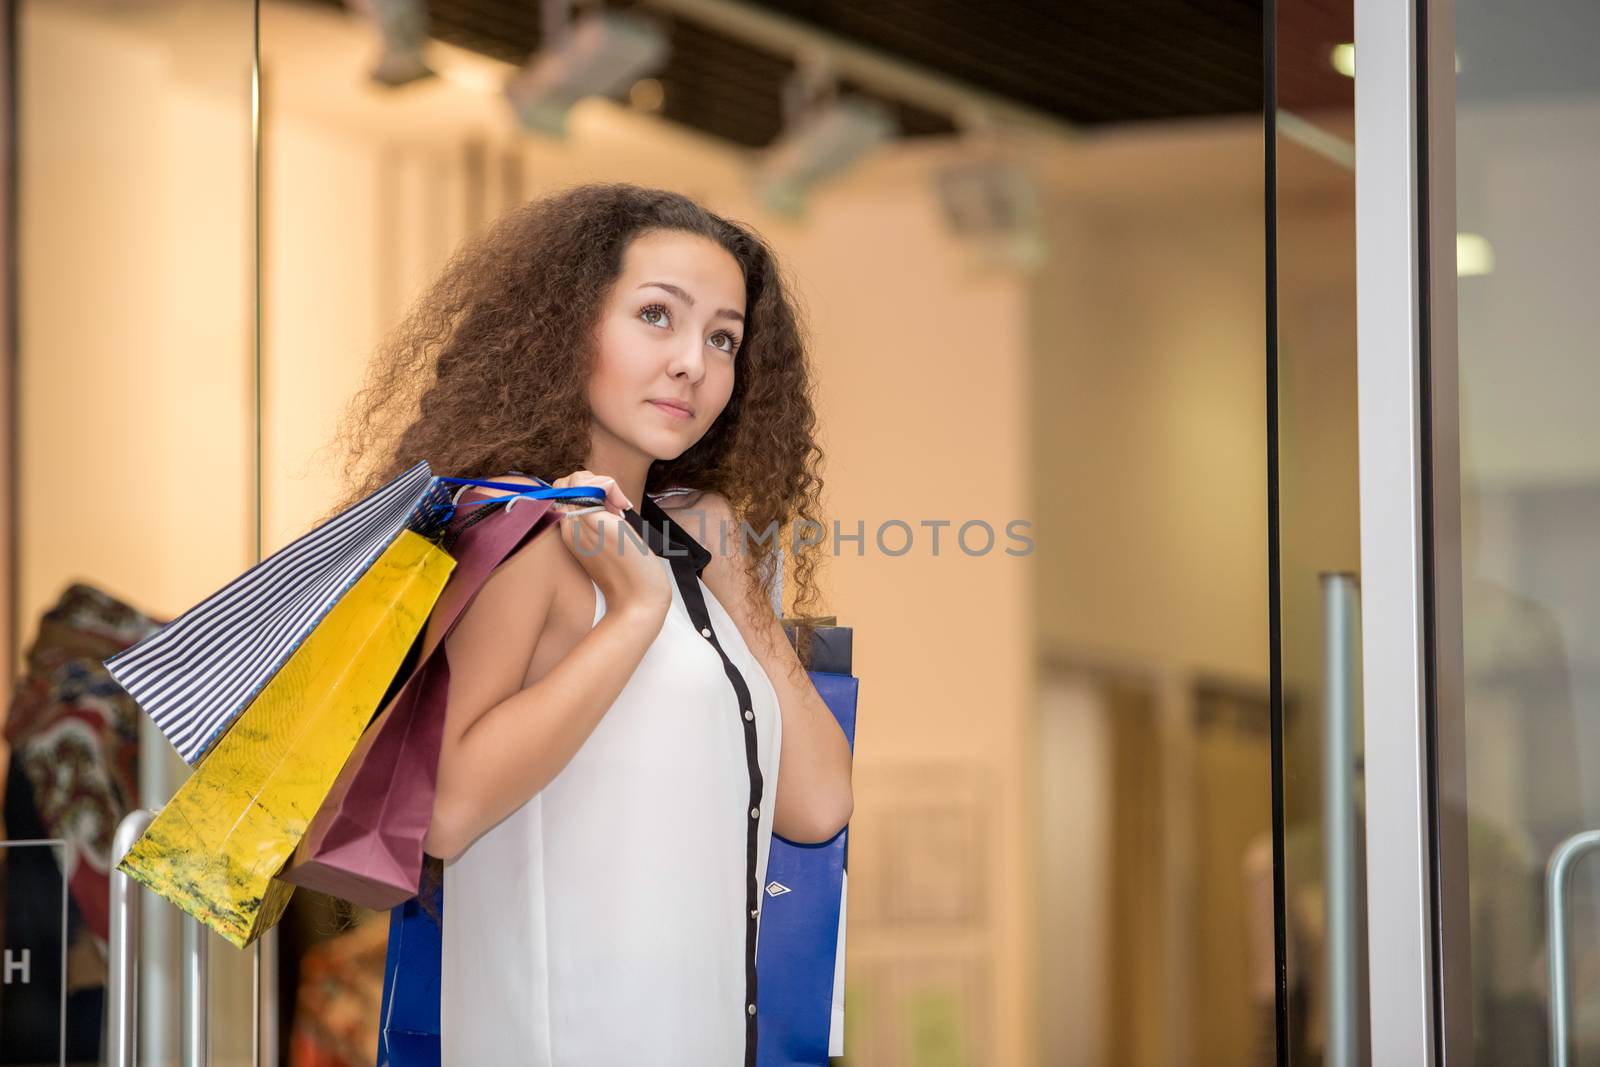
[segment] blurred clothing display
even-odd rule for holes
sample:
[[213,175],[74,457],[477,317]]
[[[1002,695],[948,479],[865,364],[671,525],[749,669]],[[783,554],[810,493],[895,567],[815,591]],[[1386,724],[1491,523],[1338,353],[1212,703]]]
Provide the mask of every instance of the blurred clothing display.
[[293,1027],[288,1048],[289,1067],[367,1067],[375,1061],[384,960],[388,935],[387,915],[380,915],[311,947],[300,962],[300,981],[295,1002]]
[[73,583],[42,619],[9,709],[4,733],[32,789],[33,800],[47,836],[67,841],[68,869],[62,873],[91,933],[103,946],[108,934],[108,874],[112,836],[119,821],[137,802],[137,706],[105,669],[101,661],[157,629],[160,623],[117,599],[84,583]]
[[[0,1002],[0,1063],[55,1060],[59,1039],[59,992],[64,984],[66,996],[66,1057],[73,1062],[99,1058],[108,922],[108,873],[112,834],[124,814],[137,803],[137,707],[101,666],[101,660],[151,632],[159,623],[113,597],[84,583],[73,583],[42,618],[9,707],[4,734],[10,750],[5,766],[3,818],[7,840],[60,839],[65,847],[5,849],[0,937],[7,946],[48,944],[66,936],[65,983],[55,951],[31,953],[29,982],[8,985]],[[67,888],[66,929],[60,932],[63,879]]]

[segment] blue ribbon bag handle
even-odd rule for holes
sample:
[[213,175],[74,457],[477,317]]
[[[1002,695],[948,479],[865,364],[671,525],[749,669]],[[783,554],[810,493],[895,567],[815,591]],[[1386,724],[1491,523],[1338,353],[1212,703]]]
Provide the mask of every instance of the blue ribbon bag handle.
[[518,499],[551,500],[581,500],[597,505],[603,505],[605,498],[605,489],[595,486],[552,487],[539,478],[540,486],[532,489],[520,483],[508,483],[489,480],[439,476],[437,482],[462,486],[455,495],[457,499],[467,486],[509,490],[511,494],[464,503],[455,502],[454,506],[457,510],[489,503],[502,504],[509,508]]

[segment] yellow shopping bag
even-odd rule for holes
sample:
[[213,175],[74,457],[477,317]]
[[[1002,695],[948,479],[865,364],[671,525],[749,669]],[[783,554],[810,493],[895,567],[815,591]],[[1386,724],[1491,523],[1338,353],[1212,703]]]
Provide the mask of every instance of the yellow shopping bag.
[[405,529],[338,601],[205,758],[134,845],[118,867],[243,949],[280,918],[294,887],[275,879],[326,797],[425,623],[456,562],[441,547],[418,533]]

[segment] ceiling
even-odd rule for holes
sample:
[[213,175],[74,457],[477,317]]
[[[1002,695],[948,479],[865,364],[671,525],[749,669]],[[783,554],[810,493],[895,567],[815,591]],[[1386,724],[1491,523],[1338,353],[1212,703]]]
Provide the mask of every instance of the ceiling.
[[[1067,129],[1261,112],[1263,96],[1263,0],[1079,0],[1073,3],[1023,2],[979,4],[954,0],[750,0],[739,8],[782,19],[812,33],[849,43],[949,84],[970,87]],[[796,66],[792,53],[729,33],[693,4],[614,0],[602,6],[644,12],[664,26],[671,43],[671,59],[658,77],[664,87],[662,117],[752,149],[770,144],[782,131],[782,87]],[[1351,0],[1297,0],[1279,4],[1280,99],[1284,106],[1310,110],[1351,106],[1351,81],[1333,71],[1327,58],[1334,44],[1351,39]],[[433,37],[518,64],[540,47],[538,0],[427,0]],[[845,77],[839,88],[873,97],[891,108],[903,137],[946,135],[956,130],[951,115],[932,104]],[[713,11],[721,0],[698,6]],[[341,0],[316,1],[342,7]]]

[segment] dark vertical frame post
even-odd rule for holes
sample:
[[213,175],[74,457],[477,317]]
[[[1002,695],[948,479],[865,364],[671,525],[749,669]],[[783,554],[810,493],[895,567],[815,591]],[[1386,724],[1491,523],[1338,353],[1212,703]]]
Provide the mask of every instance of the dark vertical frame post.
[[1266,0],[1263,19],[1265,308],[1266,349],[1266,475],[1267,483],[1269,634],[1269,692],[1271,808],[1273,866],[1274,987],[1275,1064],[1288,1067],[1289,1033],[1287,972],[1287,918],[1284,789],[1284,710],[1283,706],[1278,396],[1277,205],[1277,0]]
[[1455,0],[1416,0],[1418,93],[1419,303],[1419,398],[1421,402],[1425,685],[1430,758],[1434,994],[1433,1025],[1438,1038],[1438,1063],[1451,1065],[1472,1063],[1473,1029],[1471,981],[1464,690],[1460,444],[1457,325],[1455,123]]

